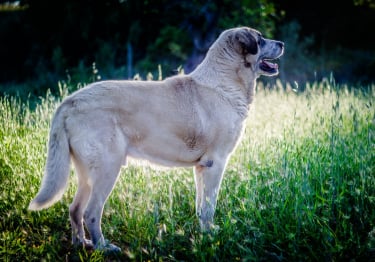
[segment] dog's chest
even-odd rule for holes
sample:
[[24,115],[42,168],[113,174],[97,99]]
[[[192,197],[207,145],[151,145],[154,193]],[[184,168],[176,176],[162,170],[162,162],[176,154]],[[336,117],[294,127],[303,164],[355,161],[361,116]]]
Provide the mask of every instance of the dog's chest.
[[233,114],[227,112],[221,113],[219,117],[212,117],[209,122],[204,123],[197,129],[191,129],[185,135],[182,139],[185,145],[186,150],[194,152],[201,152],[214,151],[218,150],[222,152],[231,152],[235,147],[243,132],[243,120],[239,118],[237,114]]

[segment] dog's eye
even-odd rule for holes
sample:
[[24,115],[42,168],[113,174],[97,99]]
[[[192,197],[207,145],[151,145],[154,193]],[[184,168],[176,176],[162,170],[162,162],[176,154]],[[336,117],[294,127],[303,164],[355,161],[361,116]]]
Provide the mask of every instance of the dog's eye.
[[259,38],[258,43],[259,46],[263,47],[265,44],[265,40],[263,38]]

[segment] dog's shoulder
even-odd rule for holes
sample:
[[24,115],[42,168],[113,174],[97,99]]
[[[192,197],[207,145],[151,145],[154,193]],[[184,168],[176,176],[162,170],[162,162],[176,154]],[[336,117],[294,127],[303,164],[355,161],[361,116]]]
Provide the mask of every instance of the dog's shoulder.
[[178,76],[174,76],[167,78],[164,80],[167,85],[175,88],[176,89],[182,89],[194,87],[197,85],[196,81],[195,81],[188,75],[176,75]]

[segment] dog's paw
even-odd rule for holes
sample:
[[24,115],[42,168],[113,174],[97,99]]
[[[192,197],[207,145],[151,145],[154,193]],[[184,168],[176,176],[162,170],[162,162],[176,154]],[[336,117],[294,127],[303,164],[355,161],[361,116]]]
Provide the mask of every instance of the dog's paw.
[[92,241],[87,239],[84,239],[83,244],[83,245],[85,249],[90,249],[88,250],[93,249],[94,249],[94,245]]
[[92,241],[85,238],[84,239],[74,238],[73,237],[72,245],[76,248],[84,248],[89,250],[94,249],[94,245]]
[[218,232],[220,229],[220,227],[219,226],[214,224],[215,223],[207,222],[205,223],[203,222],[200,223],[200,228],[202,233],[207,233],[211,234],[214,233],[214,234]]
[[99,250],[105,253],[105,254],[120,253],[122,249],[115,245],[110,243],[109,240],[105,240],[104,243],[98,243],[95,248],[97,250]]
[[215,234],[218,233],[219,229],[220,231],[220,226],[219,225],[211,224],[210,225],[210,229],[209,230],[210,232]]

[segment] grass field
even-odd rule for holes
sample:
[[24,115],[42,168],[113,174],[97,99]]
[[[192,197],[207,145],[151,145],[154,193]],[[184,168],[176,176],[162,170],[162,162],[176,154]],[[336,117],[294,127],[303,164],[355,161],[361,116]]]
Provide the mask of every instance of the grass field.
[[76,177],[71,175],[69,187],[62,200],[49,209],[41,212],[29,212],[26,207],[38,190],[46,158],[46,146],[50,119],[60,99],[47,94],[33,110],[15,98],[0,98],[0,261],[7,261],[172,261],[351,261],[375,261],[375,86],[366,89],[337,86],[329,80],[308,85],[304,92],[295,92],[279,85],[272,90],[260,88],[251,109],[247,128],[241,143],[233,155],[227,168],[219,198],[215,221],[220,229],[209,234],[200,233],[194,206],[194,181],[191,169],[154,170],[149,167],[132,166],[123,170],[119,181],[106,205],[103,217],[103,230],[106,237],[122,248],[122,254],[113,255],[73,248],[70,242],[70,225],[68,219],[68,207],[76,188]]

